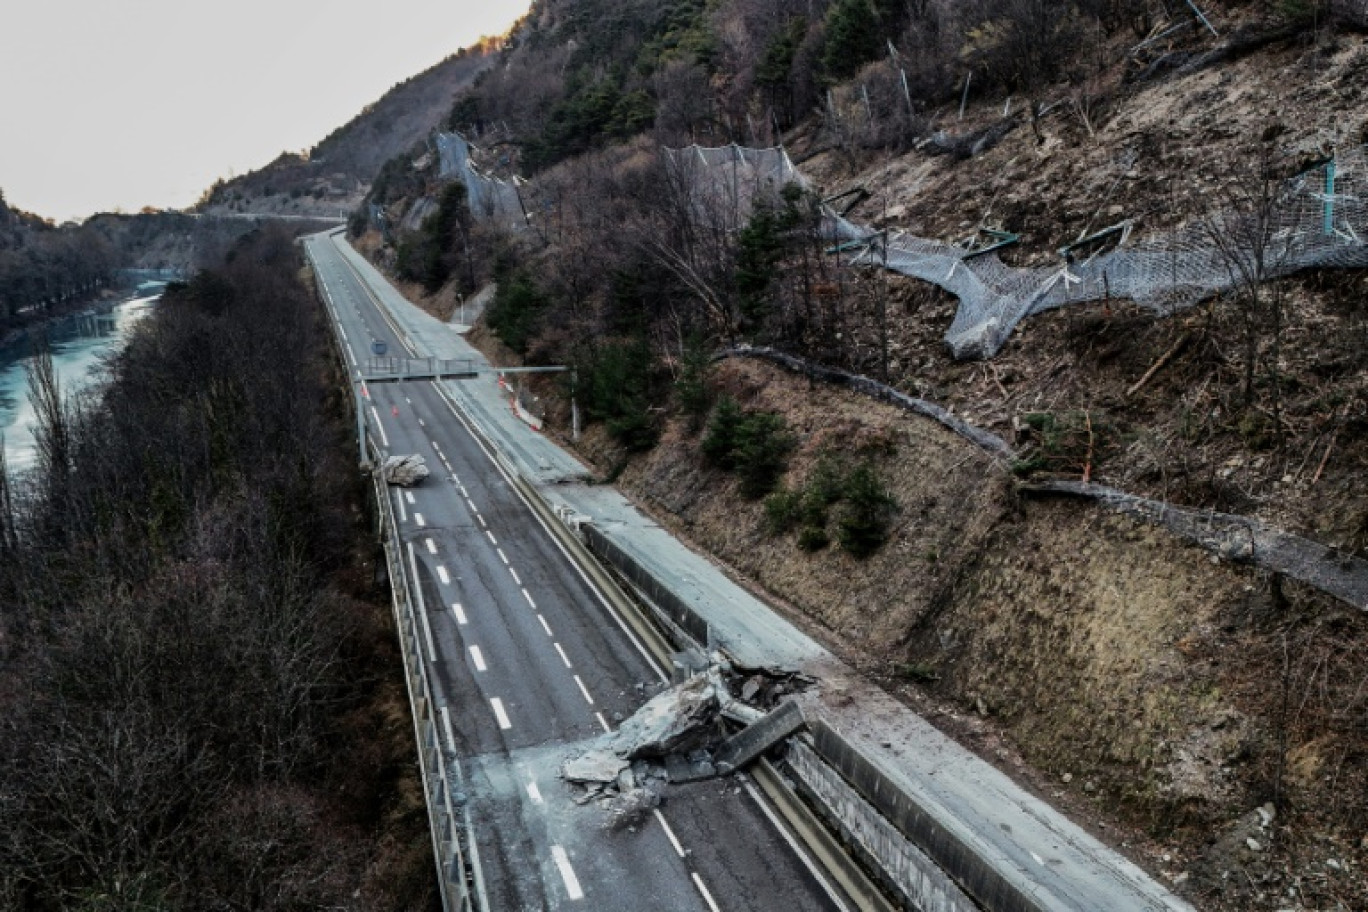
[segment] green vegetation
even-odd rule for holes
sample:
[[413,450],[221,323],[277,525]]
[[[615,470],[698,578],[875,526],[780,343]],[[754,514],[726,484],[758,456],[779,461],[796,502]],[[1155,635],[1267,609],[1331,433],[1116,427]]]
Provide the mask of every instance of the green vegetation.
[[443,186],[436,211],[429,216],[418,233],[404,237],[398,244],[396,270],[402,278],[421,282],[427,292],[432,293],[440,289],[460,266],[464,266],[462,289],[466,294],[474,290],[474,264],[471,255],[471,233],[472,221],[463,184],[453,181]]
[[695,333],[688,339],[680,358],[678,374],[675,383],[675,393],[681,411],[687,417],[689,433],[694,434],[700,430],[713,402],[713,393],[709,382],[712,369],[711,351],[702,337]]
[[654,378],[653,374],[654,362],[649,347],[644,340],[635,338],[608,342],[595,347],[578,370],[581,381],[581,396],[586,412],[591,419],[602,420],[615,440],[631,451],[643,451],[652,448],[659,439],[659,429],[650,407]]
[[499,282],[496,293],[485,314],[486,323],[506,345],[521,354],[526,354],[537,325],[539,316],[547,309],[549,302],[546,295],[531,276],[523,270],[515,270],[506,274]]
[[884,53],[880,22],[871,0],[838,0],[828,10],[826,18],[826,42],[822,57],[823,68],[828,77],[837,80],[849,78],[862,66]]
[[1020,475],[1042,472],[1065,474],[1079,474],[1086,480],[1090,479],[1093,466],[1116,440],[1116,430],[1104,414],[1088,411],[1029,413],[1021,417],[1021,422],[1029,432],[1033,446],[1027,455],[1012,464],[1013,471]]
[[738,234],[736,247],[735,290],[743,330],[754,332],[775,314],[776,306],[774,290],[781,277],[780,265],[805,241],[804,229],[810,234],[817,224],[818,213],[815,199],[796,184],[788,184],[782,189],[778,202],[760,200],[747,224]]
[[801,487],[772,493],[765,501],[766,529],[772,535],[784,535],[797,528],[797,545],[806,552],[825,548],[832,540],[830,529],[833,512],[836,526],[835,540],[843,550],[859,558],[867,557],[877,551],[887,539],[896,502],[886,489],[870,461],[863,461],[850,468],[834,453],[823,453]]
[[718,403],[701,446],[704,456],[714,464],[735,474],[739,481],[740,494],[749,499],[757,499],[774,490],[787,466],[787,457],[795,443],[782,416],[769,412],[745,412],[731,397],[725,397]]

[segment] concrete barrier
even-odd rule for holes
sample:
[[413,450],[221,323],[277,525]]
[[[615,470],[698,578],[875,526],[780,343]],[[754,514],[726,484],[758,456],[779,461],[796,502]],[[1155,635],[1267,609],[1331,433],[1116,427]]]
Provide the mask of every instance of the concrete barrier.
[[784,702],[766,715],[727,740],[715,752],[714,760],[719,772],[728,773],[745,766],[757,758],[767,750],[795,733],[806,724],[800,707],[794,702]]
[[803,797],[819,807],[827,825],[839,833],[845,845],[871,869],[880,873],[884,888],[900,898],[905,907],[923,912],[979,912],[980,908],[929,858],[866,801],[830,766],[800,739],[793,739],[783,766],[795,780]]
[[613,566],[629,580],[666,615],[669,621],[693,640],[693,644],[708,650],[711,646],[710,626],[681,599],[594,526],[590,521],[579,524],[579,530],[591,552]]
[[1045,912],[1046,908],[1012,882],[946,827],[911,794],[897,787],[879,768],[821,720],[809,720],[815,752],[844,778],[859,795],[881,814],[904,836],[956,882],[983,907],[998,912]]

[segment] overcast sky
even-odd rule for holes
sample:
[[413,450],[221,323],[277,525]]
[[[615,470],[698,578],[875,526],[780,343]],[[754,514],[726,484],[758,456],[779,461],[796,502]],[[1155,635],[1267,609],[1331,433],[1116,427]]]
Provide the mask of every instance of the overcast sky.
[[0,187],[10,205],[61,221],[119,207],[132,212],[144,206],[180,207],[192,204],[215,179],[256,169],[282,152],[308,149],[403,79],[416,74],[484,35],[502,34],[527,8],[530,0],[230,0],[5,0],[0,17]]

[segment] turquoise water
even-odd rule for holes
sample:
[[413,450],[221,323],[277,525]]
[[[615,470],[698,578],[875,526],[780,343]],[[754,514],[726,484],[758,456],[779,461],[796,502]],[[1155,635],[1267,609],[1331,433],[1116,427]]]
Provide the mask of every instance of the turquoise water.
[[[153,307],[157,297],[142,297],[116,304],[107,312],[82,314],[58,321],[48,328],[54,363],[63,395],[69,395],[102,382],[108,360],[122,351],[132,329]],[[36,457],[33,429],[35,415],[29,396],[26,367],[32,358],[28,344],[21,342],[0,349],[0,432],[3,436],[5,458],[10,470],[17,472],[32,467]]]

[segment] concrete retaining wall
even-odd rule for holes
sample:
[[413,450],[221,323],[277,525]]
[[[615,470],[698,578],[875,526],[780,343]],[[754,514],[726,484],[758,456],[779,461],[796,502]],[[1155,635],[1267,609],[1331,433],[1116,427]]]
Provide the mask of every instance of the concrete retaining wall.
[[864,800],[868,802],[941,869],[952,877],[982,906],[995,912],[1043,912],[1042,906],[1023,893],[926,811],[913,795],[901,790],[884,775],[882,771],[848,743],[834,730],[821,720],[808,720],[816,753],[842,776]]
[[827,823],[839,831],[847,845],[880,870],[885,887],[900,895],[906,908],[927,912],[978,912],[979,908],[944,872],[855,791],[837,772],[799,739],[791,741],[785,764],[807,798],[826,810]]
[[596,555],[614,567],[637,587],[679,628],[699,646],[708,649],[711,645],[709,625],[682,600],[590,523],[582,523],[579,528],[589,549]]

